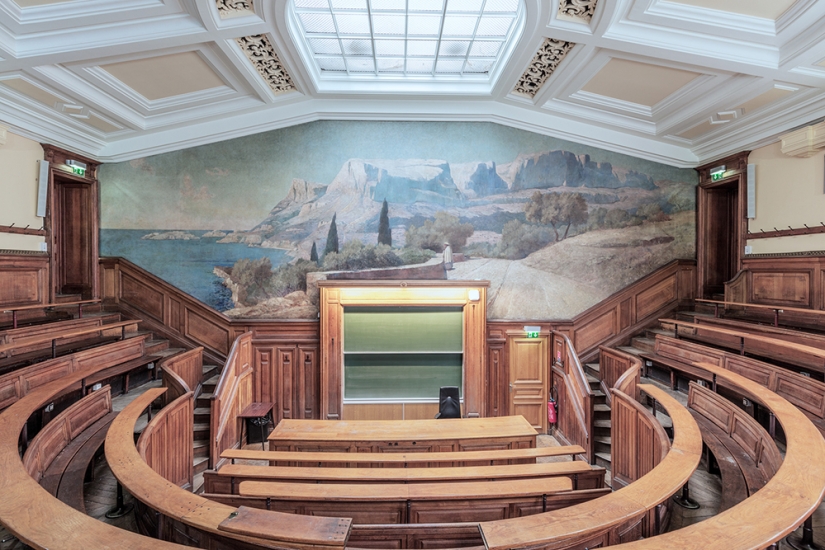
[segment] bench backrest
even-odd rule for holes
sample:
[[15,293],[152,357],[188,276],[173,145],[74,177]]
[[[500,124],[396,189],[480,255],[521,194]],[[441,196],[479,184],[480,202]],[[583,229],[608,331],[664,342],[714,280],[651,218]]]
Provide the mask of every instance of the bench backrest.
[[[692,357],[695,362],[711,363],[749,379],[771,390],[801,409],[816,417],[825,419],[825,383],[778,366],[751,358],[715,349],[693,342],[660,335],[656,336],[656,350],[664,350],[670,358],[685,357]],[[716,361],[721,357],[721,362]]]
[[691,381],[688,398],[688,407],[706,418],[721,429],[742,448],[758,467],[766,479],[770,479],[779,468],[782,462],[781,454],[770,436],[760,424],[744,411],[722,396]]
[[63,339],[61,335],[80,329],[95,327],[101,325],[101,318],[87,318],[73,319],[51,323],[22,327],[15,329],[10,329],[0,332],[0,346],[20,344],[9,351],[0,352],[0,357],[4,357],[21,354],[46,348],[50,346],[50,342],[44,342],[33,344],[25,344],[25,339],[48,336],[58,339],[63,343],[67,343],[84,339],[88,336],[76,336]]
[[91,368],[97,370],[141,357],[144,352],[145,339],[141,338],[130,338],[61,357],[37,363],[0,376],[0,410],[5,409],[26,395],[32,390],[64,376],[85,368]]
[[87,428],[112,411],[111,386],[106,386],[100,390],[92,393],[73,404],[54,418],[34,437],[26,451],[23,461],[25,467],[28,472],[35,480],[39,481],[51,463],[64,448]]

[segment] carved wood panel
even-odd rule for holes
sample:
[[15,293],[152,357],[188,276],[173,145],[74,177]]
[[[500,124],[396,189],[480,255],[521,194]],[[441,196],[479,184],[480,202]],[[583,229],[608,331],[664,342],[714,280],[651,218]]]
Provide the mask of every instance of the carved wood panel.
[[773,305],[784,305],[807,308],[813,307],[812,294],[813,273],[809,270],[803,271],[779,271],[771,272],[753,271],[751,275],[751,295],[749,301],[755,303]]
[[44,255],[5,255],[0,255],[0,309],[49,303],[48,292],[48,257]]

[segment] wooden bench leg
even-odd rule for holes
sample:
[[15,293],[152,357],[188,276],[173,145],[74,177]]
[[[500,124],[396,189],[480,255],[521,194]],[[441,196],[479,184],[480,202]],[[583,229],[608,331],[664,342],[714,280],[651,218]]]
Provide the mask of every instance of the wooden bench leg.
[[676,504],[682,507],[688,509],[697,509],[701,506],[690,498],[689,493],[689,482],[684,484],[680,495],[674,495],[673,500]]
[[798,537],[792,534],[785,539],[786,543],[791,547],[797,550],[823,550],[821,546],[815,543],[813,539],[812,516],[809,516],[804,522],[802,530],[802,536]]

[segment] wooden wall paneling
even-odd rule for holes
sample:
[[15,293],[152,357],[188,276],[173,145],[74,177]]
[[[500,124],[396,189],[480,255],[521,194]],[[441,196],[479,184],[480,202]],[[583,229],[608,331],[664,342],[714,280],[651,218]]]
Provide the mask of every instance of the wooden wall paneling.
[[164,319],[164,300],[163,293],[155,289],[150,283],[140,280],[131,274],[120,272],[120,288],[121,290],[120,301],[127,304],[131,305],[145,314],[162,323]]
[[486,322],[487,286],[479,286],[480,299],[476,301],[470,301],[464,307],[465,338],[464,349],[464,416],[470,418],[483,416],[485,408],[486,368],[486,348],[485,344],[486,334]]
[[816,278],[813,269],[793,270],[782,269],[773,271],[763,271],[751,270],[750,293],[747,302],[769,305],[785,305],[793,307],[810,308],[814,307],[813,285]]
[[[28,306],[49,303],[49,259],[47,254],[0,254],[0,312],[5,308]],[[0,313],[0,319],[11,321],[11,314]]]
[[502,416],[507,414],[507,386],[509,379],[505,354],[507,342],[503,329],[493,329],[488,326],[487,349],[487,374],[486,378],[487,388],[487,401],[486,416]]
[[340,290],[335,288],[320,287],[320,335],[321,341],[320,396],[321,400],[320,409],[322,419],[337,420],[342,419],[342,371],[343,366],[341,362],[343,327],[343,307],[340,301]]
[[155,415],[142,432],[137,443],[137,449],[141,456],[154,471],[171,483],[187,489],[192,488],[194,471],[193,460],[194,393],[190,392],[177,398]]
[[301,387],[297,394],[299,401],[296,408],[301,414],[302,418],[309,419],[318,418],[318,398],[319,394],[318,373],[318,346],[317,345],[299,345],[297,348],[297,354],[298,358],[297,365],[300,370],[300,379],[302,383]]
[[193,310],[187,309],[185,313],[185,335],[194,340],[219,351],[225,354],[228,352],[231,345],[228,328],[222,324],[216,324],[213,320],[208,318]]
[[588,350],[596,346],[601,342],[608,340],[619,333],[619,329],[617,321],[618,317],[615,305],[589,322],[574,330],[574,337],[572,338],[577,350]]
[[280,414],[281,418],[286,418],[291,419],[296,418],[294,405],[296,388],[294,379],[295,369],[294,365],[295,361],[296,350],[294,346],[279,346],[275,348],[276,368],[281,388],[280,397],[281,409]]
[[645,319],[660,310],[668,304],[677,301],[678,295],[678,282],[677,280],[678,272],[674,272],[667,277],[656,284],[636,295],[636,311],[638,320]]

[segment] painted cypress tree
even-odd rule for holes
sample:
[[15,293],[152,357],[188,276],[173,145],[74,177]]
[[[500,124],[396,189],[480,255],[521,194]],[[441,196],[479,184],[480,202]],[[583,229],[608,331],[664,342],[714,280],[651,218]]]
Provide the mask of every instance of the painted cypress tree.
[[319,261],[316,244],[317,243],[313,242],[310,255],[310,261],[314,262],[318,265]]
[[392,238],[388,215],[388,204],[386,199],[384,199],[381,210],[379,220],[378,235],[377,240],[378,244],[384,244],[391,247],[392,245]]
[[324,256],[332,252],[338,253],[339,249],[338,236],[336,221],[337,212],[336,214],[334,214],[329,228],[324,252]]

